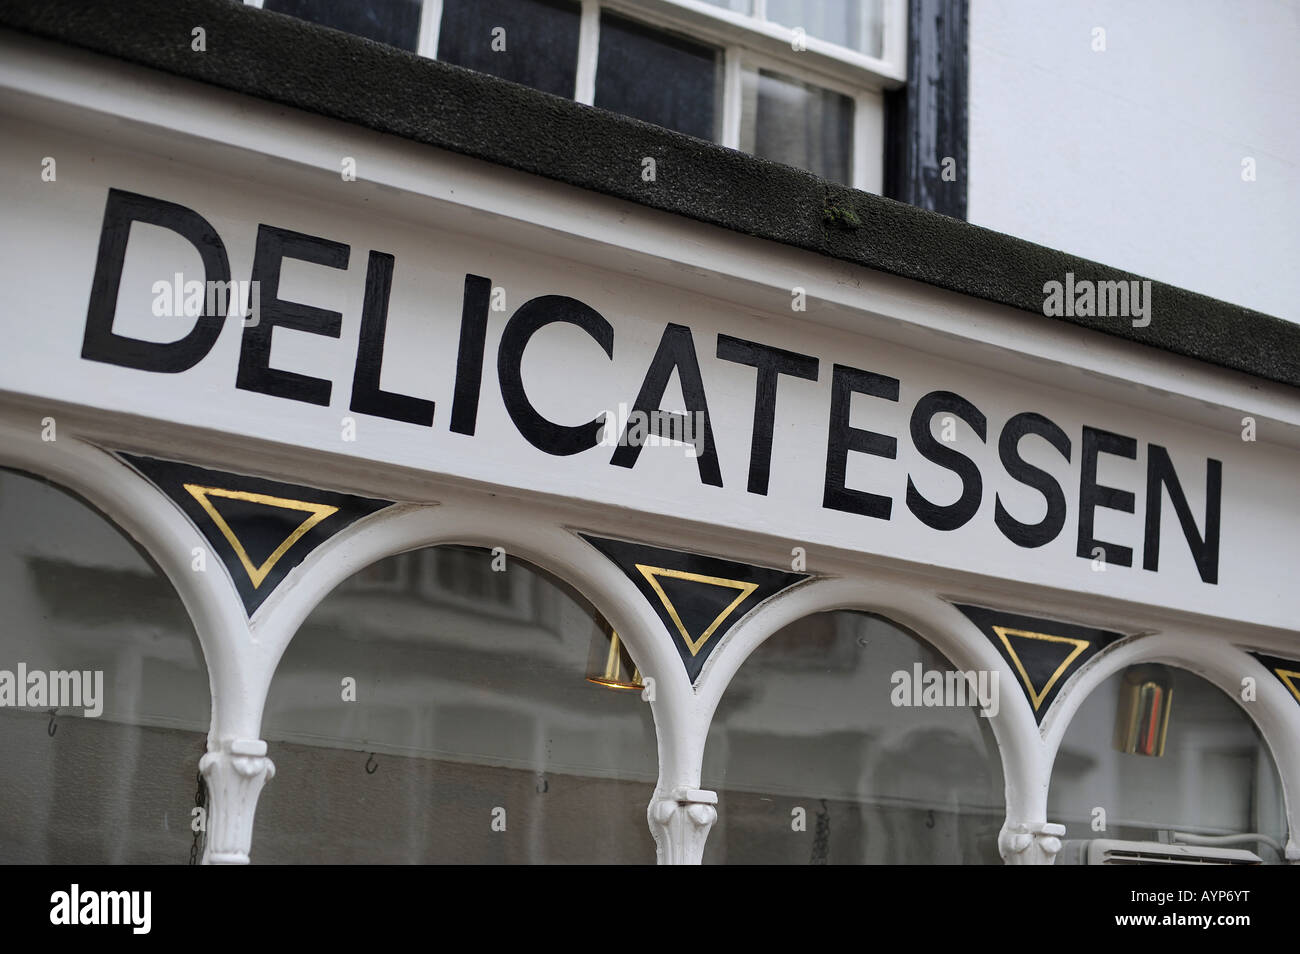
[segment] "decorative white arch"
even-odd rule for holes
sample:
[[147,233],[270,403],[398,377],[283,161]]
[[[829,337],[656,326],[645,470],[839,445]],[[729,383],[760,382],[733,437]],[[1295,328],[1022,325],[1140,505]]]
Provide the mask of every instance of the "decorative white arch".
[[255,660],[249,655],[249,627],[237,592],[221,561],[206,561],[202,571],[194,570],[193,551],[210,549],[201,534],[159,490],[114,456],[56,426],[53,440],[43,440],[40,419],[22,420],[16,413],[0,419],[0,463],[47,478],[86,499],[133,539],[152,557],[178,594],[194,626],[208,673],[212,708],[206,753],[198,762],[208,786],[204,863],[246,863],[251,827],[251,810],[245,810],[274,769],[248,715],[257,692]]
[[[729,631],[706,664],[696,685],[699,699],[690,726],[690,737],[682,743],[689,751],[695,785],[702,767],[704,747],[712,717],[729,683],[749,655],[776,631],[809,615],[836,610],[865,610],[878,613],[912,630],[929,642],[959,669],[997,671],[1001,692],[999,712],[989,720],[1001,754],[1006,785],[1007,822],[1004,833],[1025,825],[1028,830],[1040,830],[1045,823],[1045,797],[1032,789],[1032,780],[1041,774],[1045,751],[1030,705],[1018,688],[1018,680],[1001,655],[960,611],[936,594],[885,579],[826,578],[807,582],[779,594],[754,610]],[[1001,838],[999,847],[1005,859],[1009,855]]]
[[205,573],[191,569],[194,549],[211,549],[202,535],[164,494],[116,457],[63,429],[56,441],[42,441],[38,418],[29,423],[8,414],[0,422],[0,464],[45,477],[80,495],[100,510],[150,554],[177,591],[195,627],[208,671],[212,706],[207,755],[199,763],[210,787],[206,863],[248,863],[257,796],[276,770],[259,735],[267,694],[282,653],[304,619],[328,592],[357,571],[385,557],[421,547],[455,543],[503,548],[559,576],[589,599],[613,624],[653,690],[643,694],[651,703],[657,738],[660,778],[650,808],[650,825],[662,862],[680,861],[684,855],[675,820],[656,807],[669,802],[676,815],[691,773],[678,743],[694,697],[682,664],[653,611],[625,575],[571,530],[553,521],[538,518],[534,507],[498,498],[448,496],[446,504],[395,505],[356,523],[318,547],[285,579],[249,622],[232,580],[221,561],[209,561]]
[[209,676],[212,707],[209,744],[225,736],[236,735],[244,728],[238,716],[248,689],[238,643],[230,634],[247,633],[242,605],[220,562],[212,560],[206,573],[192,570],[193,549],[208,549],[208,543],[179,510],[155,488],[114,456],[67,433],[57,434],[57,440],[43,441],[38,421],[24,427],[7,418],[0,422],[0,464],[44,477],[84,498],[139,544],[158,565],[179,596],[195,628]]
[[689,761],[680,744],[694,697],[683,666],[652,608],[618,568],[568,528],[537,516],[536,507],[502,498],[463,498],[451,493],[435,504],[394,506],[358,521],[317,548],[295,569],[257,611],[252,624],[253,639],[258,648],[256,671],[250,674],[250,717],[259,725],[272,680],[283,653],[307,616],[335,587],[366,566],[392,555],[426,547],[454,544],[504,548],[507,554],[531,562],[570,584],[604,614],[622,638],[645,679],[653,680],[653,690],[642,694],[651,704],[657,739],[659,779],[651,806],[651,828],[662,863],[679,860],[682,854],[669,822],[656,822],[653,809],[662,801],[678,802],[676,793],[689,786]]
[[[1045,774],[1035,781],[1034,790],[1041,790],[1044,811],[1056,755],[1072,720],[1088,696],[1106,680],[1127,667],[1143,663],[1162,663],[1188,670],[1212,683],[1241,707],[1258,728],[1273,757],[1282,783],[1288,826],[1287,861],[1300,864],[1300,766],[1300,707],[1282,684],[1259,661],[1218,634],[1177,629],[1129,639],[1097,655],[1075,673],[1059,694],[1042,725],[1045,758],[1037,767]],[[1241,698],[1243,677],[1255,679],[1256,700],[1246,704]]]
[[[55,441],[42,440],[39,417],[8,410],[0,418],[0,464],[49,479],[89,501],[147,551],[174,587],[193,622],[209,675],[212,715],[202,769],[210,787],[207,862],[246,863],[258,793],[275,771],[259,733],[267,694],[282,653],[305,618],[334,587],[365,566],[397,553],[444,543],[499,547],[560,577],[588,598],[618,630],[643,674],[654,681],[652,707],[657,737],[660,779],[647,813],[662,863],[698,863],[713,819],[716,796],[698,789],[708,728],[722,695],[745,659],[773,633],[805,616],[844,608],[877,612],[917,632],[961,670],[997,670],[1002,687],[1019,686],[1015,674],[973,624],[938,593],[885,575],[868,579],[819,578],[787,590],[753,610],[723,637],[693,688],[661,622],[630,580],[569,528],[525,502],[458,491],[439,494],[440,504],[396,505],[357,522],[310,553],[248,621],[233,582],[221,561],[209,561],[206,573],[191,569],[194,548],[210,549],[204,537],[160,491],[112,455],[62,429]],[[1086,697],[1103,681],[1131,664],[1156,661],[1188,669],[1212,682],[1244,707],[1269,746],[1281,777],[1289,826],[1288,859],[1300,863],[1300,710],[1286,690],[1259,662],[1218,633],[1189,626],[1122,641],[1091,660],[1066,682],[1040,728],[1020,691],[1003,692],[999,714],[990,721],[1003,761],[1008,814],[998,846],[1006,861],[1052,862],[1061,832],[1045,818],[1053,763],[1069,723]],[[1243,676],[1256,678],[1257,699],[1245,705],[1239,695]]]

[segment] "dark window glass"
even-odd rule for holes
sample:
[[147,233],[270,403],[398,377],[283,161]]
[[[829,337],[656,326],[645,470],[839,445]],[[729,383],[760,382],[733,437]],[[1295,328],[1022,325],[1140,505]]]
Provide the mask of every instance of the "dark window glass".
[[[1193,855],[1203,846],[1252,853],[1266,863],[1283,863],[1288,832],[1281,780],[1269,749],[1244,707],[1213,684],[1183,669],[1142,665],[1116,674],[1095,688],[1075,713],[1056,756],[1047,803],[1047,819],[1067,826],[1066,841],[1057,863],[1095,863],[1107,850],[1136,854],[1148,849],[1168,851],[1158,843],[1204,844],[1186,850]],[[1133,744],[1131,732],[1150,718],[1146,709],[1134,705],[1141,682],[1154,683],[1164,697],[1162,743],[1151,752]],[[1160,718],[1161,705],[1149,713]],[[1215,845],[1214,838],[1230,839]]]
[[[0,468],[0,672],[9,689],[0,711],[0,764],[5,774],[0,790],[0,864],[185,864],[196,844],[191,828],[199,761],[205,750],[211,710],[208,675],[194,629],[180,598],[162,572],[115,526],[76,498],[40,479]],[[12,693],[24,665],[27,687],[36,673],[58,673],[76,683],[73,701]]]
[[602,13],[594,105],[704,139],[716,139],[716,122],[722,111],[717,101],[721,86],[719,79],[720,57],[717,49],[678,38],[616,16]]
[[580,4],[558,0],[444,0],[437,55],[440,60],[496,76],[556,95],[573,98],[575,87],[580,17]]
[[[261,863],[653,863],[656,849],[645,818],[659,770],[652,711],[638,694],[594,682],[592,663],[612,656],[609,625],[583,597],[539,568],[511,556],[496,571],[491,550],[443,546],[393,556],[345,581],[313,610],[284,653],[270,690],[263,731],[278,771],[260,799],[251,857]],[[341,679],[355,678],[355,700],[342,701]]]
[[417,46],[420,26],[421,0],[264,0],[263,9],[286,14],[415,52]]
[[824,178],[849,185],[852,151],[853,101],[847,96],[764,70],[743,73],[741,148],[758,156],[805,169]]
[[[740,667],[717,707],[706,741],[701,786],[719,792],[718,818],[705,846],[705,863],[760,864],[1000,864],[996,838],[1005,818],[1004,781],[998,746],[973,694],[966,705],[920,706],[898,704],[899,677],[921,671],[943,673],[946,682],[955,667],[922,639],[881,617],[840,610],[806,617],[770,636]],[[985,680],[984,699],[998,687]],[[802,830],[792,825],[795,816],[805,820]]]

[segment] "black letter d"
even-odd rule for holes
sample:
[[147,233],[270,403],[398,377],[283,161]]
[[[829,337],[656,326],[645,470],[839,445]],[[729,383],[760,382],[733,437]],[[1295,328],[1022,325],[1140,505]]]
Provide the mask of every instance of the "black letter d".
[[204,266],[206,282],[230,282],[230,268],[225,248],[212,225],[195,212],[178,204],[110,188],[103,222],[87,317],[82,353],[82,358],[143,370],[170,373],[182,372],[194,366],[209,352],[220,332],[225,316],[203,313],[185,337],[173,342],[151,342],[115,334],[112,329],[128,240],[132,222],[137,221],[170,229],[190,241],[199,252]]

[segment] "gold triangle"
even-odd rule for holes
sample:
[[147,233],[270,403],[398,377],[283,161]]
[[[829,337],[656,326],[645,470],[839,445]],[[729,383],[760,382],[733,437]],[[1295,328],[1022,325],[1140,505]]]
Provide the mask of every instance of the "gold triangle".
[[1300,671],[1294,671],[1277,668],[1274,671],[1300,703],[1300,686],[1291,679],[1300,679]]
[[[1058,636],[1021,630],[1000,626],[992,626],[993,630],[999,637],[1011,658],[1029,694],[1035,713],[1040,707],[1043,700],[1064,673],[1079,655],[1089,647],[1090,641],[1082,639]],[[1027,674],[1023,664],[1007,636],[1070,644],[1075,647],[1062,662],[1040,690],[1036,690]]]
[[[696,655],[700,649],[727,617],[758,588],[758,584],[639,564],[634,564],[647,580],[669,614],[692,656]],[[714,620],[698,638],[693,639],[686,630],[675,607],[659,583],[658,577],[666,577],[732,588],[740,591],[736,597]]]
[[[259,587],[276,564],[298,540],[320,522],[338,511],[338,507],[324,504],[318,504],[261,494],[229,490],[186,483],[184,487],[208,514],[231,545],[248,575],[255,589]],[[209,499],[209,495],[305,512],[311,514],[275,550],[260,566],[254,566],[243,545]]]

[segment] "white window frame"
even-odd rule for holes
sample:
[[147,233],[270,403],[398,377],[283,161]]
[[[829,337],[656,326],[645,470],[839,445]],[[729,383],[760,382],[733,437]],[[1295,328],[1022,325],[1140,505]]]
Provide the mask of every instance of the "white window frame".
[[[720,48],[723,56],[723,112],[718,143],[739,150],[741,114],[742,72],[745,68],[767,68],[854,99],[853,139],[848,186],[877,194],[883,191],[884,139],[883,91],[900,86],[906,79],[907,10],[905,0],[884,0],[882,47],[889,59],[880,59],[812,37],[806,37],[806,51],[793,49],[794,31],[759,18],[765,11],[765,0],[754,0],[754,15],[740,14],[696,0],[583,0],[584,29],[580,32],[577,101],[590,106],[594,101],[600,8]],[[586,88],[582,81],[586,74],[590,77]]]
[[844,82],[834,78],[809,78],[806,73],[790,69],[786,61],[741,47],[733,47],[726,50],[723,140],[721,145],[740,150],[741,118],[743,94],[743,73],[749,70],[768,70],[849,97],[854,103],[850,145],[849,184],[854,188],[879,194],[883,189],[884,129],[884,104],[882,91]]
[[[603,10],[718,48],[722,56],[722,114],[715,142],[739,150],[741,113],[742,71],[746,68],[770,69],[854,99],[853,139],[848,186],[873,193],[883,192],[884,113],[883,91],[903,85],[906,79],[907,11],[906,0],[883,0],[882,57],[876,57],[808,35],[805,50],[794,50],[794,30],[765,20],[766,0],[753,0],[752,14],[739,13],[698,0],[579,0],[581,7],[574,101],[593,106],[596,86],[601,14]],[[423,0],[417,54],[436,60],[444,0]],[[243,0],[247,5],[261,8],[264,0]]]
[[794,51],[795,30],[766,19],[766,0],[753,0],[752,14],[739,13],[698,0],[599,0],[603,5],[648,23],[656,23],[718,45],[741,44],[761,53],[787,60],[801,75],[810,70],[838,77],[856,86],[866,83],[883,88],[899,86],[906,81],[907,8],[905,0],[883,0],[882,35],[882,55],[877,57],[809,35],[805,37],[806,50]]
[[[575,100],[590,106],[592,100],[584,95],[584,62],[594,78],[595,49],[598,43],[599,9],[605,8],[652,26],[676,32],[722,48],[741,46],[787,62],[787,67],[820,83],[837,79],[856,88],[866,87],[880,90],[902,86],[906,81],[906,55],[908,30],[906,0],[883,0],[882,35],[882,56],[876,57],[812,36],[806,37],[806,50],[794,50],[795,30],[765,19],[766,0],[753,0],[754,13],[745,15],[698,0],[579,0],[582,8],[579,47],[579,78]],[[418,54],[436,59],[444,0],[423,0]],[[249,5],[261,7],[263,0],[244,0]]]
[[[907,8],[905,0],[883,0],[882,55],[877,57],[812,36],[806,36],[806,50],[794,51],[795,30],[765,19],[766,0],[753,0],[753,14],[742,14],[698,0],[581,0],[584,33],[588,31],[587,19],[593,16],[592,10],[605,7],[651,25],[673,30],[723,48],[738,44],[791,62],[789,68],[836,76],[855,86],[867,85],[880,89],[899,87],[906,82]],[[423,0],[417,51],[422,56],[436,59],[444,0]],[[242,0],[246,5],[262,9],[264,0]],[[583,44],[580,36],[580,61]]]

